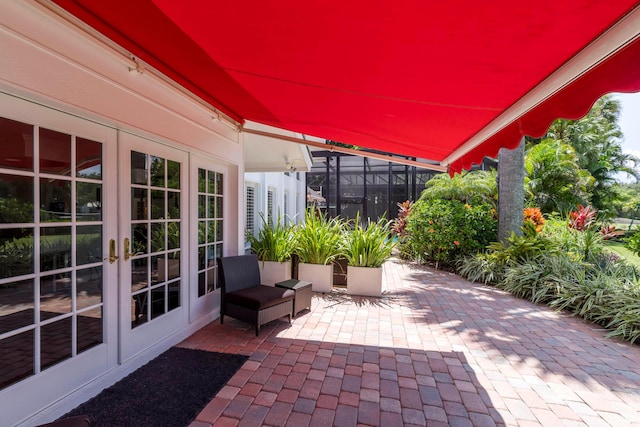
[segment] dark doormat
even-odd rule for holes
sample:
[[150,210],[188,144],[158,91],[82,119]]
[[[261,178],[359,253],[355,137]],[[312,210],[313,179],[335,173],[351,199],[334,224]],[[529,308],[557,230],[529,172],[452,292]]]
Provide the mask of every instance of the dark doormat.
[[198,414],[246,361],[247,356],[173,347],[88,401],[80,405],[62,418],[77,415],[87,415],[94,426],[107,427],[179,427],[188,426]]

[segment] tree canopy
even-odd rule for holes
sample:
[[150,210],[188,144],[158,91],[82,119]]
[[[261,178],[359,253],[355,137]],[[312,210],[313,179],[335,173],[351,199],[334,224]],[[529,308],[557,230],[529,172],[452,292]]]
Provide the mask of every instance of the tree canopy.
[[[545,137],[538,140],[529,140],[529,145],[548,144],[548,140],[556,141],[560,144],[565,144],[573,148],[578,167],[588,173],[592,179],[588,188],[589,198],[581,203],[587,202],[601,211],[612,211],[612,207],[618,196],[616,189],[616,176],[620,173],[626,173],[638,179],[640,175],[635,168],[640,164],[640,160],[631,155],[624,153],[622,148],[623,134],[618,123],[621,109],[620,102],[610,95],[606,95],[599,99],[585,117],[577,120],[570,120],[560,119],[551,124]],[[582,193],[576,196],[584,197]]]
[[[634,216],[640,205],[640,174],[636,168],[640,163],[640,159],[624,152],[622,146],[624,136],[618,123],[621,109],[620,102],[607,94],[597,101],[586,116],[577,120],[559,119],[552,123],[546,135],[539,139],[526,138],[524,193],[526,206],[539,208],[544,213],[556,212],[565,214],[579,205],[591,205],[601,213],[610,216]],[[470,204],[482,203],[497,206],[496,172],[474,171],[453,175],[443,174],[437,175],[427,182],[421,199],[457,200]],[[637,179],[635,184],[623,184],[616,180],[620,173],[625,173]],[[510,177],[500,177],[509,181]]]

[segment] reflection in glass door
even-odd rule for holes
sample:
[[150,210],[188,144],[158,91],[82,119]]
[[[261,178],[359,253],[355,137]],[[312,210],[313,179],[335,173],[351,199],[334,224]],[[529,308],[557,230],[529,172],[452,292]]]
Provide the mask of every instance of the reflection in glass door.
[[181,306],[181,245],[180,241],[181,219],[180,199],[181,183],[181,164],[173,160],[136,151],[131,151],[130,213],[131,225],[131,242],[125,240],[124,257],[131,257],[131,327],[135,328],[161,316]]
[[103,188],[103,144],[71,134],[0,117],[0,213],[0,361],[0,389],[39,373],[56,364],[72,358],[104,342],[103,263],[103,214],[102,210]]

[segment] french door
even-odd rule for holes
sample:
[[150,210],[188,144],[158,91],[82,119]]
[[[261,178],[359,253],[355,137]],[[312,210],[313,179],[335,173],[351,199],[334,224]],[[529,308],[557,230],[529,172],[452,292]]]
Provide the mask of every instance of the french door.
[[187,200],[188,174],[188,153],[126,133],[121,132],[119,136],[119,214],[119,240],[116,244],[115,256],[119,258],[111,261],[120,263],[120,358],[121,362],[144,350],[173,332],[185,327],[188,321],[188,268],[187,264],[188,242],[188,204]]
[[[117,157],[117,132],[112,129],[0,92],[0,361],[0,412],[4,421],[10,425],[33,408],[43,407],[109,369],[117,363],[118,348],[117,265],[104,262],[109,236],[117,234],[116,210],[109,208],[116,205]],[[56,384],[56,387],[43,387],[43,384]]]

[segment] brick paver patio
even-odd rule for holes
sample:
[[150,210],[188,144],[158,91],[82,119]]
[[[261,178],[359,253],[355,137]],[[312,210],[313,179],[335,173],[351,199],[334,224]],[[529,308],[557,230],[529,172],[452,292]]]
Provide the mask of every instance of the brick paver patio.
[[224,325],[213,322],[183,342],[181,346],[221,352],[247,354],[250,359],[197,417],[190,427],[217,426],[354,426],[358,425],[383,426],[640,426],[640,347],[604,337],[604,331],[577,318],[529,303],[489,287],[470,283],[455,275],[393,260],[385,265],[386,294],[382,299],[350,297],[342,290],[314,295],[311,312],[305,311],[290,325],[284,320],[271,323],[256,338],[253,327],[227,317]]

